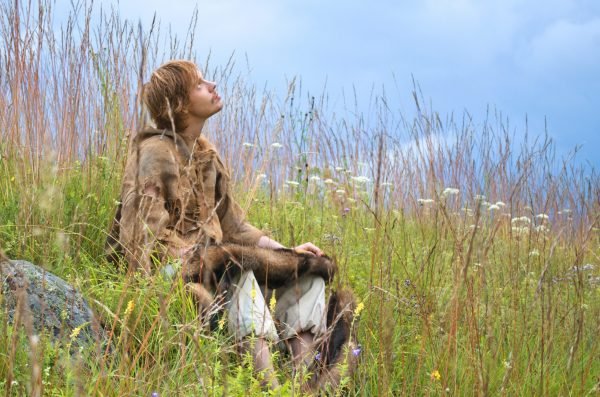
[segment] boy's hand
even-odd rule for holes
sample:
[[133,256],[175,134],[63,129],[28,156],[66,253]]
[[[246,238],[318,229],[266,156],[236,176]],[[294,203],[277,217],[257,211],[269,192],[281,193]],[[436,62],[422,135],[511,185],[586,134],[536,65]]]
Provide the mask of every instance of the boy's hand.
[[323,254],[322,250],[310,242],[308,242],[294,248],[294,250],[298,253],[304,253],[316,256],[323,256]]

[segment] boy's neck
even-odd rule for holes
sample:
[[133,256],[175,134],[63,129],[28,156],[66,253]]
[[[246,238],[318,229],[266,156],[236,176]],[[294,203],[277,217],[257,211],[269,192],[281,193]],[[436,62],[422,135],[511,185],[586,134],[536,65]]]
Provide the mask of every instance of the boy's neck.
[[193,121],[190,121],[187,126],[184,130],[177,134],[183,139],[187,146],[191,149],[196,141],[201,135],[205,120],[197,120]]

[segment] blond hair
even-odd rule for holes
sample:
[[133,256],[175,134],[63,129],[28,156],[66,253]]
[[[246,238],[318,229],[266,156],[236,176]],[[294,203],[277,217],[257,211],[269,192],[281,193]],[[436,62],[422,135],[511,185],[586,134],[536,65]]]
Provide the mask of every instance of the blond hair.
[[143,100],[152,118],[156,124],[157,128],[180,131],[186,128],[185,120],[189,103],[189,95],[191,87],[198,81],[198,68],[193,62],[185,60],[173,60],[162,65],[153,72],[149,82],[144,85],[144,89]]

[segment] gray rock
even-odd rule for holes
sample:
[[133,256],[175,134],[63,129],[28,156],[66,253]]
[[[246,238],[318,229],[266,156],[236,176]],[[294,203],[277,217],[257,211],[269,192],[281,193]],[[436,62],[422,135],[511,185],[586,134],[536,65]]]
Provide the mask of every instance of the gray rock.
[[105,334],[83,296],[65,281],[40,267],[23,260],[4,261],[0,260],[0,275],[2,299],[3,306],[0,310],[7,313],[10,324],[15,321],[16,314],[20,314],[20,322],[28,331],[37,334],[44,330],[55,339],[62,339],[68,341],[74,329],[81,326],[80,331],[72,344],[81,345],[95,341],[105,341]]

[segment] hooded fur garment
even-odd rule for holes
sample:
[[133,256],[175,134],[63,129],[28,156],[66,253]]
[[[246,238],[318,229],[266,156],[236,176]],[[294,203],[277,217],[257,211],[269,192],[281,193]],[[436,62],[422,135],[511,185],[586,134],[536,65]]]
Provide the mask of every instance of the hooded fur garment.
[[[196,140],[194,147],[189,148],[175,132],[150,129],[138,133],[133,142],[124,174],[119,205],[107,241],[107,255],[113,262],[123,258],[131,270],[141,269],[151,273],[154,263],[163,263],[170,257],[180,257],[183,248],[182,277],[203,312],[208,311],[217,296],[223,296],[231,284],[242,271],[252,270],[258,282],[270,288],[277,288],[306,274],[313,274],[321,277],[329,284],[337,271],[335,263],[326,256],[319,257],[291,249],[264,249],[257,246],[258,241],[265,234],[245,221],[243,210],[232,198],[230,187],[230,177],[212,144],[202,137]],[[313,369],[314,375],[306,384],[307,390],[323,389],[326,384],[334,386],[340,383],[343,367],[345,375],[351,375],[357,363],[356,356],[350,353],[357,347],[354,316],[355,300],[350,291],[337,291],[329,299],[327,323],[329,331],[319,340],[319,348],[323,353],[323,360]]]
[[143,269],[150,273],[154,256],[160,263],[169,256],[179,257],[178,252],[185,248],[189,249],[183,257],[183,276],[185,281],[192,284],[191,290],[204,308],[212,302],[211,296],[223,290],[242,270],[253,270],[259,282],[274,288],[305,274],[320,275],[329,283],[335,273],[335,264],[326,257],[317,257],[287,249],[271,250],[257,247],[258,240],[265,234],[245,221],[243,210],[231,197],[229,175],[212,144],[202,137],[196,140],[194,147],[188,148],[183,140],[174,132],[150,129],[139,133],[134,140],[124,174],[120,202],[107,242],[108,255],[113,259],[124,258],[131,269]]

